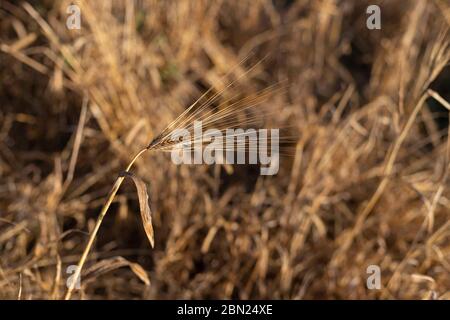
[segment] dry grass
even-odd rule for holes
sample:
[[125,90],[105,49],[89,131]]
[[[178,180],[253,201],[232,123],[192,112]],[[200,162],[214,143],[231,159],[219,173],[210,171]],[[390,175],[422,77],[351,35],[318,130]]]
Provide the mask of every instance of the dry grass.
[[[450,39],[449,34],[450,8],[446,1],[382,1],[382,31],[369,31],[365,26],[366,1],[189,1],[163,2],[150,1],[79,1],[83,23],[80,31],[65,29],[66,8],[71,1],[1,2],[0,20],[0,299],[62,299],[66,290],[67,266],[77,264],[86,245],[93,245],[82,272],[81,290],[75,290],[72,297],[88,299],[159,298],[450,298],[449,146],[448,137]],[[264,125],[289,127],[289,135],[297,138],[284,147],[290,155],[281,158],[280,172],[274,177],[259,176],[256,166],[175,166],[167,153],[147,152],[135,161],[133,172],[149,185],[156,248],[150,247],[139,214],[139,201],[133,185],[125,183],[113,198],[101,224],[95,224],[112,184],[133,157],[152,140],[162,144],[166,127],[212,85],[212,90],[203,102],[220,93],[214,105],[217,110],[244,109],[253,103],[271,112]],[[366,289],[366,267],[372,264],[382,267],[382,290]],[[248,124],[255,119],[254,115],[222,112],[220,121],[211,125]],[[262,90],[287,79],[288,87],[265,96]],[[222,92],[232,80],[236,84]],[[260,60],[250,74],[245,73]],[[251,52],[253,56],[239,64]]]

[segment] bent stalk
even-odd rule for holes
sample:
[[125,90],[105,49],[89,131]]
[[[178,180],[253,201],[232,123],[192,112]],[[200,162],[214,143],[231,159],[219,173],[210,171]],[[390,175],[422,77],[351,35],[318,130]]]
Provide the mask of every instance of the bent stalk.
[[[105,216],[113,200],[125,177],[126,176],[120,175],[116,180],[112,188],[109,193],[107,200],[102,209],[96,222],[95,226],[90,235],[89,240],[78,263],[76,270],[73,277],[74,280],[70,283],[65,296],[64,300],[69,300],[71,297],[74,288],[77,281],[76,280],[80,277],[81,271],[95,239],[103,219]],[[134,163],[143,153],[150,148],[145,148],[135,155],[135,156],[131,161],[126,168],[125,172],[129,172],[129,171]]]

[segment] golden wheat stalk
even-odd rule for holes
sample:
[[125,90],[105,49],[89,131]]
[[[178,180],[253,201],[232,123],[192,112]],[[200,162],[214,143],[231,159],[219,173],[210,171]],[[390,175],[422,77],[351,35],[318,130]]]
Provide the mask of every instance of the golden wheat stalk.
[[[264,108],[257,108],[272,95],[286,89],[286,82],[281,82],[266,88],[252,95],[236,100],[237,95],[218,103],[219,99],[238,81],[257,67],[265,59],[264,57],[236,79],[228,83],[226,87],[208,97],[214,90],[214,86],[208,90],[155,137],[149,144],[135,155],[127,166],[124,172],[118,176],[97,219],[95,226],[90,234],[89,239],[81,256],[71,282],[65,295],[66,300],[71,298],[76,281],[79,277],[103,220],[114,198],[125,178],[129,175],[137,187],[142,219],[145,231],[152,247],[154,246],[154,236],[151,218],[151,214],[147,199],[145,185],[141,180],[130,173],[133,164],[147,151],[169,151],[180,148],[180,142],[171,140],[172,133],[176,130],[182,128],[193,132],[194,121],[201,121],[205,128],[214,128],[224,132],[228,129],[243,126],[259,124],[268,113]],[[249,55],[232,68],[224,77],[225,79],[233,69],[241,65],[249,59]],[[192,138],[189,143],[200,142]],[[252,147],[245,143],[251,152]],[[249,116],[246,112],[254,113]]]

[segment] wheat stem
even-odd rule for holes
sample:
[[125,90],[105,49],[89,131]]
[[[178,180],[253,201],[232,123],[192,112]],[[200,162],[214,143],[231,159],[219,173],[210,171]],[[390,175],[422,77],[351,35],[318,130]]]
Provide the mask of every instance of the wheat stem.
[[[78,263],[76,270],[73,277],[74,280],[70,283],[67,291],[65,296],[65,300],[70,300],[74,287],[76,283],[76,279],[78,279],[80,275],[88,254],[92,246],[97,234],[101,224],[113,200],[125,177],[121,174],[116,180],[108,196],[107,200],[102,209],[97,219],[96,224],[90,235],[89,240]],[[148,148],[145,148],[138,152],[128,165],[126,168],[125,172],[129,171],[134,163]]]

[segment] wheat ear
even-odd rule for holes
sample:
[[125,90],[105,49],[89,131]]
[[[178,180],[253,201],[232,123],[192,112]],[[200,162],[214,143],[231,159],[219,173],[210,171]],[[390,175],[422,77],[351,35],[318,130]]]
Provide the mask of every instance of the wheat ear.
[[[126,168],[124,174],[120,174],[117,178],[97,219],[95,226],[91,233],[87,244],[79,261],[71,282],[68,287],[64,300],[70,300],[76,281],[80,277],[81,271],[86,261],[102,222],[117,192],[130,169],[139,157],[148,150],[152,150],[165,151],[179,148],[180,144],[171,140],[171,134],[175,128],[186,127],[192,130],[194,120],[204,120],[207,126],[216,126],[222,131],[237,124],[249,124],[255,122],[255,116],[243,121],[239,120],[229,119],[239,111],[241,112],[250,109],[255,108],[272,94],[286,88],[281,82],[258,92],[255,97],[247,97],[233,103],[229,104],[233,99],[230,99],[220,104],[221,110],[217,111],[208,110],[208,107],[214,102],[228,89],[235,83],[257,67],[266,57],[255,64],[241,75],[235,80],[230,82],[225,88],[209,97],[205,102],[199,103],[213,90],[213,86],[184,111],[144,148],[136,154]],[[151,225],[151,218],[150,213],[145,215],[141,206],[141,212],[146,233],[153,248],[153,229]],[[232,68],[232,70],[241,65],[251,56],[249,55]],[[141,192],[142,186],[135,182],[140,198],[143,197]],[[227,77],[228,74],[223,77],[223,80]]]

